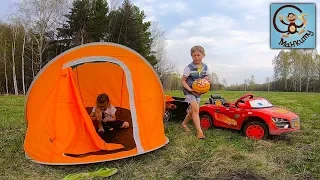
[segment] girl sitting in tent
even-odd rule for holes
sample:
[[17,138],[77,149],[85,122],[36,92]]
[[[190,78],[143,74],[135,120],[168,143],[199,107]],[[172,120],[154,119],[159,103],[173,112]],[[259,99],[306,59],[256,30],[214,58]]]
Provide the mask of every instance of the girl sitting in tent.
[[116,117],[115,112],[116,114],[116,109],[110,102],[109,97],[105,94],[100,94],[97,98],[96,103],[96,107],[93,107],[92,111],[90,115],[91,119],[93,120],[97,120],[98,122],[98,131],[99,133],[103,133],[105,130],[104,131],[104,126],[111,127],[110,131],[111,130],[114,128],[127,128],[129,127],[129,123],[126,121],[121,120],[117,120]]

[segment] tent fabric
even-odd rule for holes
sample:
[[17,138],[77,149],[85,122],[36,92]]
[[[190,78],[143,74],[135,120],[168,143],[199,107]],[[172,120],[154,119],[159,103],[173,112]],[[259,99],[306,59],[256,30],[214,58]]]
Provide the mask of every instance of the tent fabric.
[[[109,161],[134,156],[155,150],[170,142],[164,133],[163,116],[165,109],[165,100],[162,86],[158,77],[151,65],[138,53],[122,45],[111,43],[90,43],[68,50],[49,62],[38,74],[32,83],[27,94],[25,109],[25,119],[27,126],[24,148],[27,157],[36,162],[44,164],[79,164]],[[121,142],[123,138],[118,138],[120,142],[107,142],[98,135],[87,110],[94,106],[97,95],[105,92],[110,97],[111,103],[119,109],[119,118],[123,117],[122,112],[130,112],[130,123],[131,131],[131,138],[134,142],[128,148],[126,143]],[[86,156],[69,156],[68,154],[82,155],[87,154]],[[114,132],[113,136],[122,135]],[[98,153],[103,151],[108,153]]]
[[[105,92],[108,94],[112,94],[112,97],[110,97],[111,102],[114,106],[121,107],[128,109],[130,109],[129,104],[129,95],[126,82],[125,81],[125,74],[123,70],[120,66],[113,63],[107,62],[101,62],[99,63],[91,63],[84,65],[77,66],[73,69],[76,83],[78,90],[79,88],[81,93],[80,95],[82,99],[83,103],[85,107],[93,107],[95,104],[95,100],[99,93],[100,92]],[[93,81],[96,79],[104,79],[100,81]],[[107,71],[104,69],[112,69],[112,71]],[[85,72],[90,72],[89,74]]]
[[[138,126],[136,126],[137,122],[136,111],[134,103],[133,87],[132,78],[131,74],[126,65],[120,61],[110,57],[98,57],[92,56],[94,57],[88,57],[73,61],[68,63],[64,65],[64,68],[74,65],[79,64],[91,62],[110,62],[118,64],[125,72],[127,78],[126,78],[128,86],[129,99],[130,109],[132,109],[132,122],[133,120],[132,126],[134,126],[134,128],[133,135],[137,144],[137,149],[139,153],[143,151],[143,149],[141,145],[140,138],[138,138],[139,134],[138,130]],[[107,80],[110,76],[106,76],[106,74],[104,73],[98,73],[98,77],[96,78],[91,78],[94,79],[103,79],[101,84],[113,84],[111,85],[110,89],[110,85],[108,89],[110,93],[108,93],[113,95],[111,96],[118,94],[117,91],[120,92],[120,87],[119,89],[112,87],[112,85],[114,85],[118,84],[122,87],[123,86],[121,82],[122,81],[108,80],[108,83],[106,83]],[[86,92],[86,90],[81,90],[81,95],[83,93],[82,92]],[[96,89],[102,89],[98,87],[96,87],[94,91],[96,91]],[[107,91],[103,91],[99,90],[98,92],[105,92]],[[87,90],[88,92],[92,92],[93,91],[91,90]],[[110,71],[113,72],[117,72],[114,70]],[[92,71],[85,71],[88,72],[92,73]],[[96,96],[91,96],[95,99]],[[111,77],[115,77],[117,76],[113,75]],[[90,86],[85,85],[89,88]],[[117,79],[115,78],[110,78],[113,79]],[[94,84],[93,87],[95,86]]]

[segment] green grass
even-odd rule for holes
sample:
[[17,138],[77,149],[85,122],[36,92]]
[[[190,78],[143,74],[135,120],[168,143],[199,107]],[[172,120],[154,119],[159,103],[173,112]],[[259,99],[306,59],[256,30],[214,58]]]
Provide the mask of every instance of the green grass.
[[[266,140],[252,141],[242,136],[239,132],[223,129],[211,129],[205,132],[207,138],[201,141],[196,138],[193,123],[189,124],[193,131],[187,134],[182,131],[179,121],[171,121],[166,127],[165,131],[170,143],[165,147],[147,154],[116,161],[85,165],[71,166],[51,166],[36,164],[26,159],[23,150],[23,144],[25,131],[24,114],[24,96],[0,96],[0,170],[0,177],[4,179],[61,179],[71,173],[79,173],[97,170],[103,167],[118,168],[118,172],[108,179],[230,179],[234,177],[246,179],[277,179],[281,180],[292,179],[320,179],[320,94],[312,93],[259,92],[253,92],[255,96],[265,97],[275,105],[294,111],[301,117],[302,132],[282,135]],[[211,92],[210,94],[217,93],[222,94],[228,101],[233,101],[245,93],[222,91],[220,92]],[[170,92],[171,95],[184,97],[181,92]],[[202,98],[202,104],[207,99],[208,95]]]

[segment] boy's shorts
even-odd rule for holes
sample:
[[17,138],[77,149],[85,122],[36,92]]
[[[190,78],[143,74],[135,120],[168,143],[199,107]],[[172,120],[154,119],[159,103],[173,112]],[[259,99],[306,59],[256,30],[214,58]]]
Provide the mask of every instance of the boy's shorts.
[[190,102],[195,101],[199,104],[200,104],[200,98],[197,98],[196,96],[188,94],[189,95],[186,95],[185,99],[188,103],[192,103]]
[[116,121],[107,122],[103,122],[103,126],[106,126],[112,128],[116,128],[114,129],[118,128],[121,128],[123,124],[125,121],[121,120],[114,120]]
[[[189,104],[193,101],[196,101],[198,104],[199,106],[200,102],[200,98],[197,98],[196,96],[189,94],[187,95],[186,95],[185,99]],[[191,108],[191,105],[189,105],[188,109],[187,107],[187,111],[188,113]]]

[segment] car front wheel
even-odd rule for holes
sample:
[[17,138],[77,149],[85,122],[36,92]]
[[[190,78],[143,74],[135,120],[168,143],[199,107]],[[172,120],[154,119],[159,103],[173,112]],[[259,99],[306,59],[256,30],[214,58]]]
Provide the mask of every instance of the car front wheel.
[[243,129],[243,133],[250,139],[257,140],[263,139],[269,137],[268,127],[263,123],[257,121],[253,121],[245,125]]

